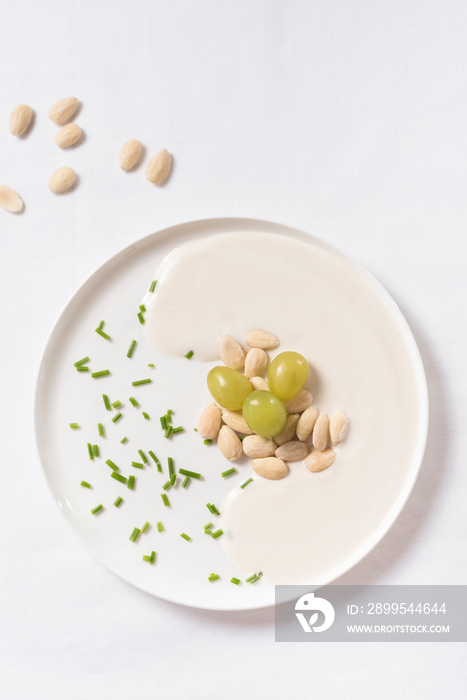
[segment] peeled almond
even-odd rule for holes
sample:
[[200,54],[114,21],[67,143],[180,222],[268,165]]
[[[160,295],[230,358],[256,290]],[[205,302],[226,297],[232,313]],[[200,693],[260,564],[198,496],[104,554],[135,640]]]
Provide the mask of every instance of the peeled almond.
[[276,445],[272,439],[255,435],[251,435],[245,437],[242,443],[244,453],[252,459],[270,457],[275,455]]
[[265,349],[263,350],[276,348],[280,343],[279,339],[273,334],[269,332],[259,329],[255,329],[248,332],[246,336],[246,341],[250,347]]
[[305,389],[301,389],[293,398],[283,403],[288,413],[301,413],[307,409],[313,402],[313,395],[309,391]]
[[10,132],[16,136],[22,136],[27,130],[31,123],[33,115],[33,111],[31,107],[21,103],[14,108],[10,116]]
[[24,205],[22,200],[18,193],[11,188],[3,184],[0,188],[0,206],[7,211],[13,213],[17,213],[23,210]]
[[253,459],[251,465],[254,471],[260,476],[267,479],[276,480],[284,478],[288,472],[288,466],[284,461],[275,457],[263,458]]
[[254,431],[252,431],[246,422],[241,412],[234,411],[224,410],[222,414],[222,418],[223,422],[237,432],[246,435],[252,435]]
[[206,407],[201,415],[198,424],[198,432],[203,439],[213,439],[218,436],[222,421],[220,408],[214,403],[212,403]]
[[55,123],[59,125],[63,125],[71,119],[77,108],[79,102],[76,97],[67,97],[59,100],[53,104],[48,113],[49,118]]
[[142,143],[136,139],[130,139],[123,145],[120,151],[119,158],[119,164],[121,169],[125,171],[129,170],[136,164],[140,157],[142,149]]
[[319,472],[326,469],[331,466],[335,459],[336,453],[332,449],[328,448],[322,451],[313,451],[306,457],[305,461],[305,465],[309,471],[314,472]]
[[313,434],[312,439],[313,445],[316,450],[322,451],[326,449],[329,439],[329,417],[324,413],[320,413],[317,419],[313,429]]
[[58,132],[54,140],[56,145],[63,149],[67,148],[77,143],[81,137],[82,133],[81,128],[77,124],[73,123],[65,126]]
[[51,192],[58,194],[62,193],[70,189],[76,181],[76,174],[73,169],[65,166],[60,168],[53,172],[49,179],[48,186]]
[[250,379],[253,377],[260,376],[266,369],[268,361],[268,357],[265,351],[259,348],[253,348],[246,354],[244,372],[245,376]]
[[228,425],[223,425],[220,430],[218,436],[218,446],[225,458],[231,461],[236,461],[242,456],[243,452],[242,443],[237,434]]
[[250,383],[252,386],[254,390],[259,390],[270,391],[269,385],[268,384],[266,380],[259,376],[254,376],[249,379]]
[[233,337],[230,335],[226,334],[219,337],[217,341],[217,349],[222,360],[227,367],[237,370],[243,368],[245,360],[245,351],[239,342]]
[[338,445],[341,441],[345,439],[347,433],[348,427],[348,419],[345,413],[341,411],[338,411],[333,414],[331,418],[330,425],[330,433],[331,441],[333,445]]
[[162,184],[167,178],[170,172],[172,163],[172,155],[165,149],[161,150],[153,156],[147,165],[146,170],[146,179],[156,185]]
[[287,462],[291,462],[303,460],[307,456],[308,452],[307,447],[305,443],[297,440],[295,440],[285,443],[277,448],[275,454],[276,457],[283,460]]

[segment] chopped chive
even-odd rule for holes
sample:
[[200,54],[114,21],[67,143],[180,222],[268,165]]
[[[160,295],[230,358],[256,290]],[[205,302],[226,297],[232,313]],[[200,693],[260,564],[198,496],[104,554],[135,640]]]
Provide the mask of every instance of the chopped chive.
[[74,366],[77,367],[78,367],[84,364],[90,360],[90,359],[88,356],[74,363]]
[[172,426],[168,425],[165,432],[165,438],[170,438],[170,436],[173,430]]
[[140,529],[135,527],[129,538],[130,541],[135,542],[139,535],[141,531]]
[[224,478],[229,476],[233,474],[237,471],[235,467],[231,468],[232,469],[227,470],[220,475]]
[[135,480],[136,480],[134,475],[130,475],[128,478],[127,488],[131,490],[134,490]]
[[188,535],[185,533],[181,533],[181,535],[180,536],[187,541],[191,541],[192,538]]
[[92,378],[96,378],[108,375],[110,375],[110,371],[108,370],[100,370],[102,371],[94,372],[91,375]]
[[114,502],[113,505],[118,508],[123,501],[122,497],[119,496]]
[[205,439],[204,441],[204,445],[209,445],[213,443],[212,439]]
[[191,471],[180,468],[179,471],[179,473],[196,479],[201,479],[201,474],[196,472]]
[[171,416],[171,412],[168,411],[165,415],[164,417],[167,425],[171,424],[172,419]]
[[125,444],[128,440],[127,436],[126,438],[125,436],[120,442],[123,444]]
[[119,412],[114,416],[112,418],[112,422],[114,423],[118,422],[118,420],[122,417],[122,413],[120,412]]
[[244,489],[247,485],[253,481],[253,478],[249,478],[247,481],[242,484],[240,488]]
[[222,529],[218,529],[218,530],[212,533],[212,537],[213,539],[217,539],[219,537],[223,534],[223,530]]
[[161,416],[160,419],[161,426],[163,430],[165,430],[167,426],[166,423],[166,418],[165,416]]
[[99,447],[97,444],[93,444],[95,445],[92,445],[93,455],[95,457],[99,457]]
[[104,326],[104,322],[105,321],[101,320],[98,326],[99,330],[103,330],[102,329]]
[[168,466],[169,476],[171,476],[175,473],[174,470],[173,459],[172,457],[168,457]]
[[170,416],[171,416],[171,413],[172,415],[174,411],[172,409],[168,409],[167,411],[167,415]]
[[211,504],[211,508],[214,510],[212,512],[217,515],[221,515],[220,514],[218,510],[214,504]]
[[184,430],[183,426],[179,426],[175,428],[173,428],[172,433],[175,434],[183,432]]
[[132,461],[131,466],[136,467],[134,468],[144,469],[144,464],[139,462]]
[[89,371],[89,367],[87,366],[81,365],[76,368],[78,372],[87,372]]
[[150,417],[148,413],[143,411],[142,414],[145,419],[146,420],[150,420]]
[[107,395],[103,394],[102,396],[106,410],[111,410],[111,406],[110,403],[109,398]]
[[91,443],[87,443],[88,455],[89,453],[89,459],[92,460],[94,459],[94,456]]
[[116,471],[112,471],[110,475],[111,477],[124,484],[128,483],[127,482],[127,478],[120,474]]
[[142,561],[150,562],[150,556],[148,555],[143,555],[142,559],[144,560]]
[[107,465],[111,467],[111,469],[115,471],[119,471],[119,468],[111,459],[107,459],[106,462]]
[[170,478],[170,480],[171,486],[175,485],[176,479],[176,475],[174,474],[172,474]]
[[122,402],[119,400],[115,400],[111,405],[112,407],[116,409],[122,406]]
[[245,579],[245,582],[250,583],[254,583],[258,580],[263,576],[263,573],[261,572],[260,571],[257,575],[256,573]]
[[163,469],[162,471],[162,466],[160,462],[159,461],[155,464],[157,464],[157,469],[159,473],[162,473]]
[[191,480],[189,476],[186,476],[182,483],[182,488],[186,488],[187,486]]
[[80,483],[81,486],[86,488],[91,489],[92,487],[90,483],[86,481],[82,480]]
[[157,529],[159,533],[162,533],[164,531],[164,527],[161,521],[160,520],[157,524]]
[[149,450],[148,452],[150,456],[156,464],[156,466],[159,462],[158,458],[157,457],[152,450]]
[[139,407],[139,403],[138,402],[134,397],[130,397],[129,400],[132,405],[136,408]]
[[191,359],[194,354],[194,352],[195,351],[191,350],[185,354],[184,357],[187,359]]
[[198,432],[198,429],[196,428],[193,429],[195,430],[193,431]]
[[98,432],[99,436],[103,437],[104,435],[104,428],[102,423],[98,423]]
[[79,428],[79,424],[77,423],[70,423],[69,426],[71,429],[77,429]]
[[99,512],[104,509],[103,505],[101,503],[91,510],[91,512],[94,516],[95,515]]
[[172,484],[171,480],[170,479],[162,486],[163,490],[167,490]]
[[235,577],[234,576],[231,580],[231,584],[232,583],[236,585],[240,585],[241,582],[240,579],[239,579]]
[[151,566],[152,565],[155,563],[156,556],[156,552],[153,550],[151,553],[149,562]]
[[[203,526],[203,529],[206,531],[212,528],[214,523],[210,522]],[[209,534],[211,534],[210,532]]]
[[154,363],[148,363],[148,367],[150,368],[154,368],[155,367]]
[[142,534],[146,532],[146,531],[150,526],[150,524],[147,520],[142,527],[141,530],[141,532]]
[[140,324],[144,325],[145,324],[145,320],[142,312],[138,312],[137,316],[139,320]]
[[137,386],[145,384],[152,383],[152,381],[149,377],[148,379],[139,380],[132,382],[132,386]]
[[131,358],[135,347],[137,343],[137,342],[134,338],[131,342],[130,346],[127,353],[127,358]]
[[168,507],[170,506],[170,503],[168,498],[166,494],[164,493],[160,495],[162,496],[161,497],[165,506]]
[[245,438],[245,435],[239,435],[239,438],[242,443]]
[[138,452],[141,457],[142,461],[146,464],[148,463],[148,459],[145,454],[140,448],[138,451]]
[[146,308],[144,304],[143,304],[139,306],[141,312],[144,312],[142,313],[146,312]]
[[211,513],[214,514],[215,514],[215,512],[214,508],[211,504],[207,503],[206,506]]
[[218,574],[213,573],[208,576],[208,581],[211,582],[212,582],[219,579],[220,578]]
[[95,332],[107,340],[111,340],[111,337],[100,328],[97,328],[96,330],[95,328]]
[[151,284],[149,290],[149,292],[154,293],[156,285],[157,285],[157,280],[154,280]]

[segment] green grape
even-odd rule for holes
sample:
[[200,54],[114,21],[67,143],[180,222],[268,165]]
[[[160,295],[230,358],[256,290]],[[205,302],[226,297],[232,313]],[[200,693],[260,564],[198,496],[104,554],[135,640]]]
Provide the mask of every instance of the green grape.
[[270,389],[273,393],[283,401],[287,401],[296,395],[303,387],[307,380],[309,372],[308,364],[305,358],[301,355],[292,351],[289,351],[278,354],[271,363],[268,372],[268,381]]
[[243,416],[249,427],[257,434],[264,437],[273,437],[281,432],[285,426],[287,414],[283,403],[274,395],[270,391],[255,390],[246,398],[243,404]]
[[207,380],[208,388],[215,401],[221,406],[229,410],[240,410],[246,397],[251,393],[252,387],[248,379],[238,371],[227,367],[220,366],[216,366],[208,372]]

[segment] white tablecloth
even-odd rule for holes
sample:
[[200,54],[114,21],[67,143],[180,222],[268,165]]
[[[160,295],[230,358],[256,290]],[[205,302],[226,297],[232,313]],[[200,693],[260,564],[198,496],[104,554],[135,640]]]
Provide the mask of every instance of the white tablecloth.
[[[467,5],[461,0],[336,0],[136,0],[14,0],[0,0],[0,182],[19,190],[27,206],[18,217],[0,211],[0,282],[2,323],[0,424],[2,428],[1,532],[0,695],[7,700],[146,697],[177,698],[340,698],[423,699],[464,697],[466,679],[465,644],[274,644],[273,609],[239,614],[214,613],[182,608],[151,597],[117,579],[82,548],[57,511],[46,486],[36,454],[33,427],[33,393],[38,364],[52,324],[79,283],[111,255],[141,236],[174,223],[214,216],[249,216],[287,223],[311,231],[368,267],[385,285],[406,314],[422,353],[430,387],[431,425],[426,456],[417,485],[401,517],[381,544],[340,582],[365,583],[466,583],[467,473],[465,455],[466,352],[467,98],[465,74]],[[150,154],[166,146],[174,155],[174,171],[166,187],[158,189],[146,183],[143,167],[125,176],[117,166],[119,146],[130,137],[140,138]],[[77,95],[83,103],[77,120],[86,133],[83,145],[63,153],[52,143],[57,130],[46,114],[56,98]],[[19,101],[31,104],[37,114],[28,137],[17,140],[8,131],[9,112]],[[76,190],[58,198],[46,189],[51,171],[68,164],[80,174]]]

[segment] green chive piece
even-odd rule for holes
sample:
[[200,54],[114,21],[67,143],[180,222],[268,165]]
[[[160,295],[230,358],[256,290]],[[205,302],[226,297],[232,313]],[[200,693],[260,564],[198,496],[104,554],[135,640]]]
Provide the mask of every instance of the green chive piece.
[[213,443],[212,439],[205,439],[204,441],[204,445],[209,445]]
[[184,430],[183,426],[179,426],[175,428],[173,428],[172,433],[175,434],[183,432]]
[[70,423],[69,426],[71,429],[77,429],[79,428],[79,424],[77,423]]
[[129,538],[130,541],[135,542],[139,535],[141,531],[140,529],[135,527]]
[[128,478],[127,488],[131,490],[134,490],[135,480],[136,480],[134,475],[130,475]]
[[149,290],[149,292],[154,293],[156,285],[157,285],[157,280],[154,280],[151,284]]
[[161,418],[160,416],[160,421],[162,429],[165,430],[167,426],[166,423],[166,418],[167,417],[163,416]]
[[198,429],[196,428],[193,429],[195,430],[193,431],[198,432]]
[[162,496],[161,497],[165,506],[168,507],[170,506],[170,503],[168,498],[166,494],[164,493],[160,495]]
[[111,467],[111,469],[115,471],[119,471],[119,468],[111,459],[107,459],[106,462],[107,465]]
[[174,466],[173,459],[172,457],[168,457],[168,466],[169,476],[171,476],[175,473],[174,470]]
[[146,420],[150,420],[150,417],[148,413],[143,411],[142,414],[145,419]]
[[188,535],[185,533],[181,533],[181,535],[180,536],[187,541],[191,541],[192,538]]
[[115,400],[111,405],[112,407],[116,409],[122,406],[122,402],[119,400]]
[[195,351],[191,350],[185,354],[184,357],[187,359],[191,359],[193,356]]
[[253,481],[253,478],[250,478],[240,486],[242,487],[240,488],[244,489],[247,485]]
[[[212,528],[214,523],[210,522],[203,526],[203,529],[206,531]],[[211,534],[210,532],[209,534]]]
[[223,534],[223,530],[222,529],[218,529],[218,530],[212,533],[212,537],[213,539],[217,539],[219,537]]
[[128,440],[127,436],[126,438],[125,436],[120,442],[123,444],[125,444]]
[[94,372],[91,375],[92,378],[98,378],[103,376],[110,375],[110,371],[108,370],[100,370],[102,371]]
[[245,437],[245,435],[239,435],[239,438],[242,443]]
[[116,471],[112,471],[110,475],[111,477],[124,484],[128,483],[127,482],[127,478],[120,474]]
[[91,443],[87,443],[88,453],[89,455],[89,459],[92,460],[94,459],[94,456]]
[[90,359],[88,356],[74,363],[74,367],[78,367],[84,364],[90,360]]
[[215,514],[215,512],[214,508],[211,504],[207,503],[206,506],[211,513],[214,514]]
[[94,516],[95,515],[99,512],[104,509],[103,505],[101,503],[91,510],[91,512]]
[[176,476],[177,475],[173,474],[172,475],[170,478],[170,482],[171,486],[175,485],[176,480]]
[[111,410],[111,406],[110,404],[109,397],[106,395],[104,394],[102,395],[106,410]]
[[146,464],[148,463],[148,459],[145,454],[140,448],[138,451],[138,452],[141,457],[142,461]]
[[140,324],[144,325],[145,324],[145,320],[142,312],[138,312],[137,316],[139,320]]
[[150,562],[150,558],[152,558],[148,555],[143,555],[142,559],[144,560],[142,561]]
[[187,486],[191,480],[189,476],[186,476],[182,483],[182,488],[186,488]]
[[113,505],[118,508],[123,501],[122,497],[119,496],[114,502]]
[[144,312],[142,313],[146,312],[146,308],[144,304],[143,304],[139,306],[141,312]]
[[232,583],[236,585],[240,585],[241,582],[240,579],[239,579],[235,577],[234,576],[231,580],[231,584]]
[[118,420],[122,417],[122,413],[120,412],[119,412],[114,416],[112,418],[112,422],[114,423],[118,422]]
[[98,423],[98,432],[99,436],[103,437],[104,435],[104,428],[102,423]]
[[149,450],[148,453],[155,463],[157,465],[159,462],[158,458],[152,450]]
[[86,488],[91,489],[92,487],[90,483],[86,481],[82,480],[80,483],[81,486]]
[[213,573],[208,576],[208,581],[211,582],[212,582],[219,579],[220,578],[218,574]]
[[148,367],[150,368],[154,368],[156,366],[152,363],[148,363]]
[[100,330],[104,327],[104,323],[106,323],[102,320],[101,320],[98,326],[99,330]]
[[92,445],[93,455],[95,457],[99,457],[99,447],[96,443],[95,445]]
[[81,365],[76,368],[78,372],[87,372],[89,371],[89,367],[87,366]]
[[111,340],[111,337],[100,328],[97,328],[96,330],[95,328],[95,332],[107,340]]
[[256,573],[245,579],[245,582],[250,583],[254,583],[258,580],[263,576],[263,573],[261,572],[260,571],[257,575]]
[[151,566],[152,565],[155,563],[156,556],[156,552],[153,550],[151,553],[149,562]]
[[145,384],[152,383],[152,381],[150,378],[148,379],[139,380],[132,382],[132,386],[137,386]]
[[132,466],[139,469],[144,469],[144,464],[139,462],[132,461],[131,466]]
[[170,436],[173,430],[172,426],[168,425],[165,432],[165,438],[170,438]]
[[132,340],[127,353],[127,358],[131,358],[137,342],[134,338],[133,340]]
[[163,490],[166,490],[172,486],[172,484],[171,480],[169,480],[162,486]]
[[142,534],[146,532],[146,531],[150,526],[150,524],[147,520],[142,527],[141,530],[141,532]]
[[171,416],[171,413],[172,415],[174,411],[172,409],[168,409],[167,411],[167,415],[170,416]]
[[180,468],[179,471],[179,473],[196,479],[201,479],[201,474],[199,473]]
[[161,533],[165,530],[164,529],[163,525],[161,521],[160,520],[157,524],[157,529],[159,533]]
[[214,504],[211,504],[212,510],[213,508],[213,513],[217,515],[220,515],[220,513]]
[[237,471],[235,467],[231,468],[232,469],[227,470],[220,475],[224,478],[229,476],[233,474]]

